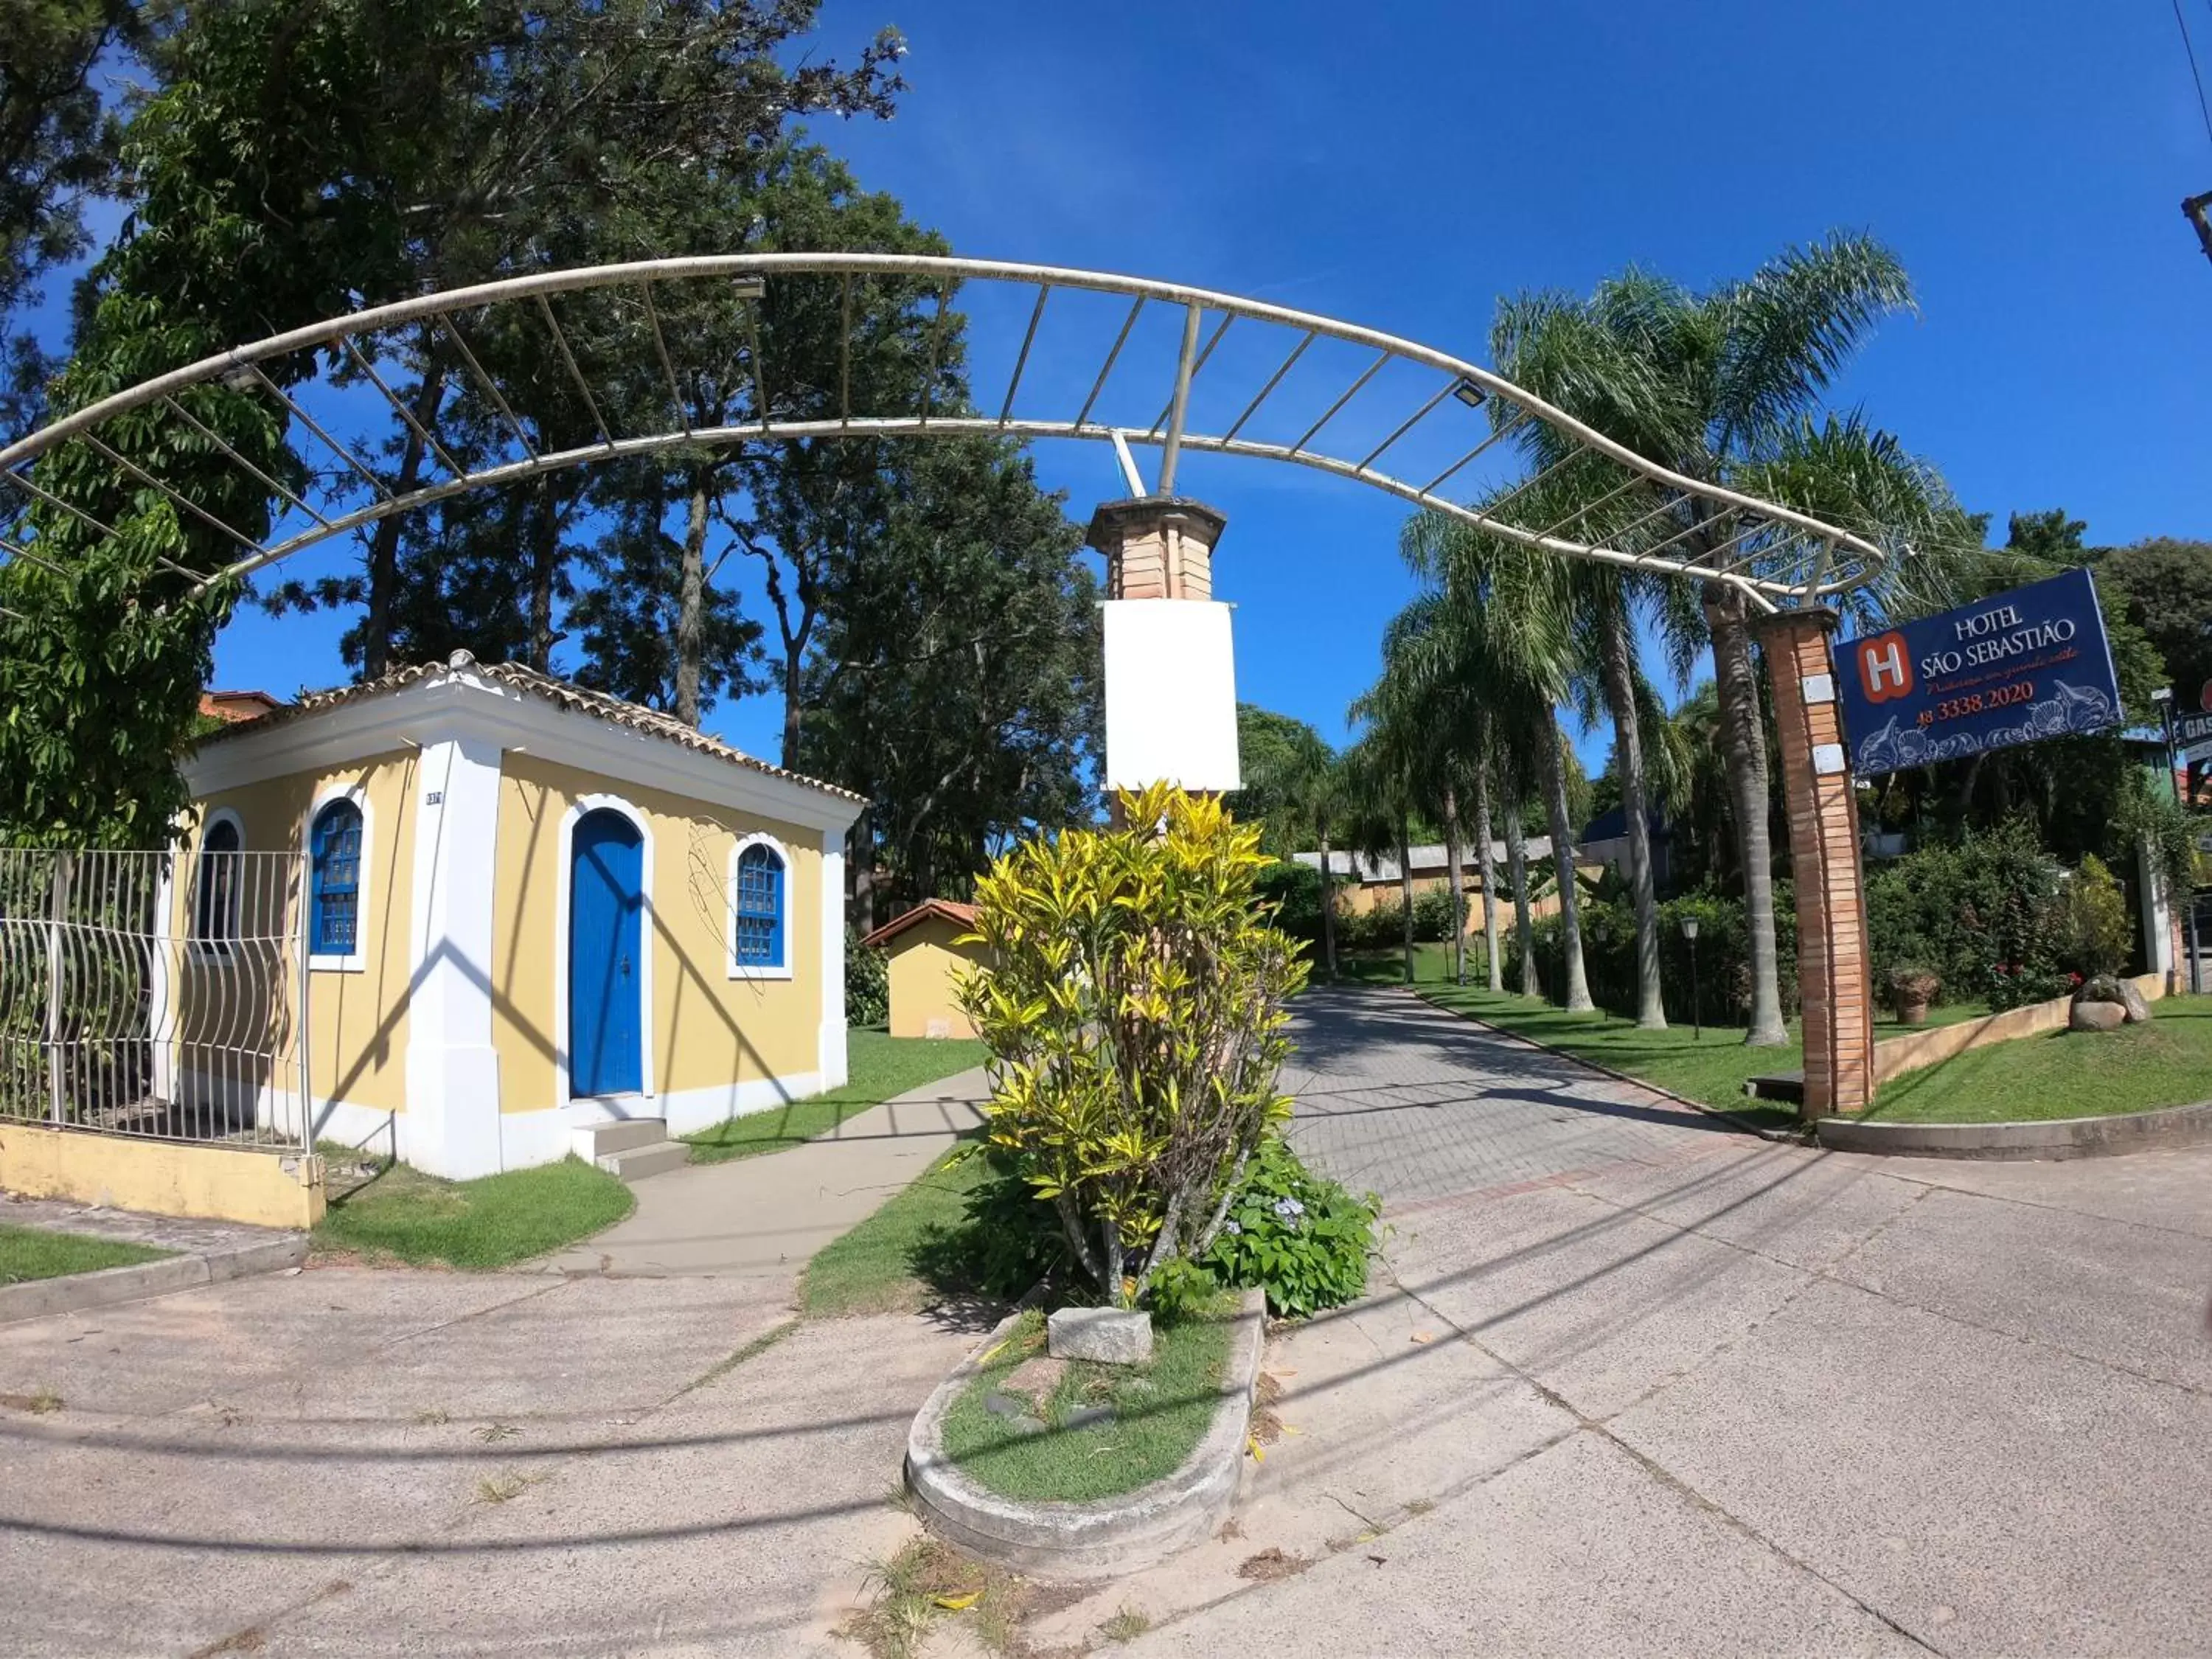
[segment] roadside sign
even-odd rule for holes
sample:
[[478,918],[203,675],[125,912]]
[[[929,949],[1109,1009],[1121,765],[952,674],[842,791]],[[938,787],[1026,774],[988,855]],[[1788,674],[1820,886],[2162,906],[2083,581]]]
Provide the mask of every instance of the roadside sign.
[[2176,742],[2185,747],[2212,741],[2212,712],[2192,712],[2177,714],[2174,722]]
[[[2115,672],[2089,572],[2078,569],[1841,646],[1838,678],[1853,772],[1868,776],[2054,737],[2108,729],[2123,720]],[[2212,714],[2206,714],[2205,735],[2212,738]]]

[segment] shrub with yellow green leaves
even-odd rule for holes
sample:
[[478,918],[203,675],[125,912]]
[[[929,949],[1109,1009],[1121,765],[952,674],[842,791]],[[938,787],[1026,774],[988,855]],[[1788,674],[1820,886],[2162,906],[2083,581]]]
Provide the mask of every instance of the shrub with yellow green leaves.
[[976,884],[976,933],[989,958],[962,980],[959,1000],[994,1057],[987,1134],[1058,1216],[1073,1255],[1112,1302],[1138,1305],[1165,1265],[1211,1246],[1248,1159],[1291,1109],[1275,1079],[1289,1048],[1285,1003],[1307,976],[1297,944],[1273,926],[1272,910],[1255,902],[1255,878],[1271,861],[1259,851],[1260,829],[1237,825],[1217,799],[1158,787],[1120,798],[1121,827],[1067,831],[1014,847]]

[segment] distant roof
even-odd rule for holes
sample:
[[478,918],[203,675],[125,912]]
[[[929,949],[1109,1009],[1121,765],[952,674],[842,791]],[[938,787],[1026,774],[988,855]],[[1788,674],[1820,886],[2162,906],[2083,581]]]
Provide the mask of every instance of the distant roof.
[[[1400,866],[1395,856],[1370,858],[1334,848],[1330,854],[1330,870],[1335,876],[1355,878],[1364,883],[1395,882],[1401,879]],[[1407,854],[1416,878],[1445,874],[1449,866],[1448,849],[1442,843],[1408,847]],[[1529,860],[1548,858],[1552,851],[1548,836],[1528,838],[1524,852]],[[1321,867],[1320,853],[1316,850],[1294,853],[1293,861],[1317,869]],[[1494,839],[1492,843],[1492,863],[1503,865],[1508,858],[1504,842]],[[1471,867],[1476,861],[1476,848],[1471,842],[1459,849],[1462,863]]]
[[199,701],[200,714],[234,724],[252,720],[284,706],[281,698],[259,690],[210,690],[202,691]]
[[869,933],[860,943],[864,947],[878,948],[914,926],[933,918],[947,921],[966,928],[973,928],[977,915],[975,905],[933,896]]
[[202,740],[204,749],[395,691],[428,679],[471,675],[560,707],[763,774],[785,779],[848,800],[864,803],[866,798],[845,788],[765,763],[689,726],[671,715],[511,663],[480,664],[467,651],[457,651],[446,661],[406,665],[377,678],[340,688],[306,694],[290,705],[277,703],[265,713],[238,721]]
[[[1582,844],[1621,839],[1626,836],[1626,805],[1616,805],[1589,823],[1581,831],[1578,841]],[[1663,836],[1668,833],[1661,814],[1653,811],[1647,811],[1646,818],[1650,834],[1656,838]]]

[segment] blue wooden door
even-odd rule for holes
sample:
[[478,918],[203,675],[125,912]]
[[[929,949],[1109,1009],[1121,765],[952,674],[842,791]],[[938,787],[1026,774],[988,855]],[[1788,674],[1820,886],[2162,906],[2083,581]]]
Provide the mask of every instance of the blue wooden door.
[[569,933],[569,1036],[572,1096],[585,1097],[635,1092],[641,1088],[642,843],[639,831],[620,814],[602,809],[580,819],[573,836]]

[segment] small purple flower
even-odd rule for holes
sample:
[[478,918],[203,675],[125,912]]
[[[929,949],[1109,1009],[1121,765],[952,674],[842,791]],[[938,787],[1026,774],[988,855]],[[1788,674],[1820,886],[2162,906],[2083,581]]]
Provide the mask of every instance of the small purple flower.
[[1237,1220],[1230,1219],[1224,1224],[1224,1231],[1231,1236],[1241,1236],[1243,1231],[1241,1225]]
[[1305,1208],[1302,1202],[1294,1197],[1285,1197],[1276,1201],[1273,1206],[1273,1212],[1279,1218],[1294,1223],[1304,1215]]

